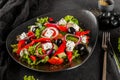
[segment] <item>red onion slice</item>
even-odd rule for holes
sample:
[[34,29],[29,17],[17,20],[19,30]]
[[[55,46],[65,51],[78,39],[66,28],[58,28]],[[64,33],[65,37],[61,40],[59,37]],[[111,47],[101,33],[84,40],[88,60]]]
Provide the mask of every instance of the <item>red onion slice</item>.
[[42,31],[42,33],[41,37],[47,38],[46,37],[45,35],[44,37],[44,33],[49,29],[54,31],[54,33],[52,34],[56,33],[55,34],[53,37],[53,34],[51,38],[53,38],[57,37],[59,33],[57,29],[53,27],[50,27],[46,28],[46,29]]

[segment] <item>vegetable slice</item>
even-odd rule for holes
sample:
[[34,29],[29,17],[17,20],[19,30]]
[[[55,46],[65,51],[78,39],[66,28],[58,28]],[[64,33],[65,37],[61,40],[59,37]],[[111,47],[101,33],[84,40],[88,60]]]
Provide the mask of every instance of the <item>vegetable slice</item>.
[[62,64],[64,60],[61,58],[55,57],[55,56],[51,58],[47,61],[51,64],[58,65]]

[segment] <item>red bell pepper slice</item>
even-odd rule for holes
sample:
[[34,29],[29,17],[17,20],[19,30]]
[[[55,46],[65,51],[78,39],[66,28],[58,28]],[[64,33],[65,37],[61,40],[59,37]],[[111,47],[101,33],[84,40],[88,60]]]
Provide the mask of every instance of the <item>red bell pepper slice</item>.
[[25,40],[21,40],[18,42],[17,49],[16,53],[19,54],[21,50],[25,45]]
[[28,46],[32,46],[35,42],[33,40],[32,42],[22,47],[18,47],[17,51],[16,52],[18,55],[22,49],[26,48],[26,49],[30,47]]
[[67,32],[68,31],[67,27],[62,25],[58,25],[57,27],[60,31]]
[[32,55],[31,54],[30,58],[32,61],[36,61],[36,56]]
[[80,36],[82,36],[90,33],[90,31],[88,30],[86,31],[79,32],[81,31],[79,31],[75,33],[75,35]]
[[64,52],[64,51],[66,47],[66,41],[63,41],[59,48],[58,49],[54,54],[54,56],[55,56],[63,52]]
[[52,27],[57,28],[57,25],[54,23],[45,23],[44,25],[47,27]]
[[40,38],[32,41],[39,42],[50,42],[51,41],[50,38]]
[[68,31],[66,30],[68,30],[66,26],[60,25],[58,25],[54,23],[45,23],[44,25],[47,27],[52,27],[56,28],[61,31],[66,32]]
[[27,33],[27,36],[31,38],[35,38],[35,36],[34,32],[30,31]]
[[24,48],[28,49],[30,45],[31,47],[35,42],[36,41],[32,41],[32,42],[28,44],[23,47]]
[[71,64],[72,58],[72,54],[74,54],[70,51],[67,51],[66,53],[69,61]]
[[25,40],[21,40],[19,41],[17,46],[19,47],[17,48],[23,48],[21,47],[25,46]]
[[18,51],[17,49],[16,53],[19,54],[21,50],[25,48],[28,49],[30,45],[31,46],[35,44],[33,43],[42,42],[46,42],[50,41],[50,38],[40,38],[35,40],[34,40],[30,43],[22,47],[21,48],[21,44],[23,44],[23,41],[19,42],[18,45]]
[[51,58],[47,61],[51,64],[58,65],[59,65],[63,63],[65,61],[61,58],[59,58],[55,56]]

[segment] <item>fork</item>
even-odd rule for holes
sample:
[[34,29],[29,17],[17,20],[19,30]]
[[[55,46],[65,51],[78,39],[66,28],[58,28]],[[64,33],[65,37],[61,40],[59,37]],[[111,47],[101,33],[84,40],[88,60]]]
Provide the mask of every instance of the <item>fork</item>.
[[110,32],[103,32],[102,41],[102,47],[104,50],[104,54],[103,67],[102,80],[106,80],[107,68],[107,47],[108,49],[107,43],[108,39],[110,42]]

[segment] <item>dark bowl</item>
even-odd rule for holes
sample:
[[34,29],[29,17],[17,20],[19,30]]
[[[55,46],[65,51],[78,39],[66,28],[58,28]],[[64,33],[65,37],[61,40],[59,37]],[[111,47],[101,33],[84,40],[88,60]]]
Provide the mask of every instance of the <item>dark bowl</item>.
[[70,64],[69,63],[67,64],[56,66],[55,66],[48,64],[42,64],[35,66],[31,66],[26,63],[25,63],[20,60],[19,59],[13,52],[12,54],[12,49],[10,45],[15,43],[16,41],[16,36],[20,34],[24,31],[27,31],[28,30],[27,26],[34,24],[36,20],[36,18],[34,18],[22,24],[13,30],[8,36],[6,42],[6,47],[9,54],[16,62],[25,67],[36,71],[43,72],[50,72],[63,71],[73,69],[77,67],[79,67],[83,65],[88,59],[92,54],[96,44],[98,35],[98,26],[96,18],[90,11],[84,10],[67,10],[69,11],[55,12],[54,12],[46,14],[39,16],[37,17],[52,17],[56,20],[58,20],[63,17],[67,15],[72,15],[78,19],[80,23],[85,24],[82,26],[81,27],[86,30],[90,30],[90,35],[89,33],[90,39],[90,41],[88,45],[88,50],[89,54],[83,57],[81,58],[83,59],[78,59],[74,61]]
[[109,11],[113,11],[114,7],[115,3],[114,5],[114,0],[107,0],[105,1],[109,4],[107,6],[101,5],[98,0],[98,8],[102,11],[104,12]]

